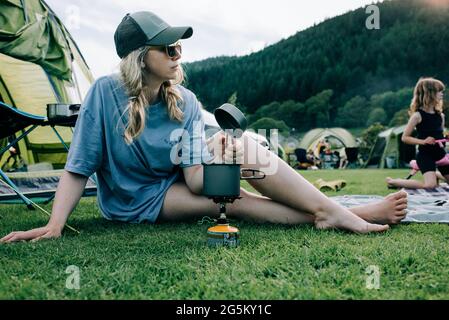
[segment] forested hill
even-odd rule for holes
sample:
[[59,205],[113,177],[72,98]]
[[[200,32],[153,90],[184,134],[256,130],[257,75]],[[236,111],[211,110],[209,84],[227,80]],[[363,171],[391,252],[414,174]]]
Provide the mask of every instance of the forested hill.
[[420,76],[433,76],[439,78],[447,83],[449,79],[449,0],[395,0],[377,3],[380,10],[380,30],[367,30],[365,23],[369,15],[361,8],[327,20],[253,54],[241,57],[220,57],[192,63],[185,65],[188,78],[187,86],[196,93],[207,109],[212,110],[228,100],[233,94],[240,106],[245,107],[248,114],[254,114],[259,108],[275,101],[280,102],[291,100],[297,102],[306,102],[310,98],[327,92],[330,96],[326,119],[328,125],[334,124],[339,111],[349,101],[355,97],[368,100],[373,94],[394,91],[407,87],[412,87]]

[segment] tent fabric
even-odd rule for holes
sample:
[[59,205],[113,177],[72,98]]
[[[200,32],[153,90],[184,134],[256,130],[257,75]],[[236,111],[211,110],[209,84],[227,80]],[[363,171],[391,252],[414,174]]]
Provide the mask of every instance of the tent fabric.
[[[57,99],[54,91],[45,73],[40,66],[19,60],[0,54],[0,73],[3,81],[17,108],[28,113],[40,116],[46,116],[46,105],[50,103],[57,103]],[[59,141],[52,132],[50,128],[37,128],[36,133],[29,137],[29,142],[32,144],[58,143]],[[65,141],[69,142],[71,138],[71,130],[62,127],[60,131]]]
[[[68,32],[54,13],[43,0],[8,0],[0,2],[0,100],[20,110],[39,116],[46,116],[46,109],[48,103],[81,103],[94,79],[78,48]],[[62,168],[66,160],[66,153],[64,147],[49,127],[40,127],[35,130],[25,139],[19,142],[18,146],[21,156],[28,165],[40,162],[51,162],[55,168]],[[56,127],[66,144],[70,143],[72,135],[72,128],[62,127]],[[6,154],[0,161],[0,167],[6,159]],[[5,145],[4,139],[0,145]]]
[[2,21],[0,29],[0,52],[21,60],[33,62],[43,67],[49,74],[57,76],[62,79],[71,81],[71,51],[66,39],[67,35],[59,20],[45,4],[43,1],[31,1],[7,0],[0,3],[0,21]]
[[306,150],[315,149],[319,142],[324,139],[335,139],[341,143],[342,147],[348,148],[357,147],[357,143],[355,139],[352,134],[348,131],[342,128],[316,128],[318,129],[313,129],[306,133],[299,145],[299,148],[306,149]]
[[370,154],[366,163],[366,167],[391,168],[395,168],[408,167],[408,165],[411,160],[416,158],[416,146],[404,144],[401,139],[406,126],[407,125],[395,127],[386,130],[379,133],[374,146],[371,150]]

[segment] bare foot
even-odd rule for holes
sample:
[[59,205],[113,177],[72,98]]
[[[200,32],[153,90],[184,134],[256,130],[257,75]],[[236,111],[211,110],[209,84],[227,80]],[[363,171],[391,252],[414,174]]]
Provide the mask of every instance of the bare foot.
[[392,182],[394,179],[390,177],[387,177],[386,180],[386,182],[388,186],[392,186]]
[[389,225],[384,225],[372,224],[367,222],[350,211],[345,209],[338,212],[329,213],[323,212],[317,212],[315,215],[315,226],[319,229],[343,229],[357,233],[363,234],[367,233],[376,232],[381,232],[385,231],[389,229]]
[[398,188],[395,184],[395,179],[391,178],[392,177],[387,177],[386,179],[387,187],[390,189],[394,189]]
[[387,195],[382,201],[371,204],[349,209],[354,213],[365,220],[372,223],[387,224],[397,224],[401,221],[406,217],[407,199],[407,193],[404,191],[398,191],[398,192]]

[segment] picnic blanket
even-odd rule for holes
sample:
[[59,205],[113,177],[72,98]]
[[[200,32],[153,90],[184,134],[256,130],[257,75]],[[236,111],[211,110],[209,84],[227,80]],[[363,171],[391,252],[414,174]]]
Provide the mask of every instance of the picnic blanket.
[[[407,216],[401,223],[442,223],[449,224],[449,186],[445,185],[441,185],[440,187],[433,189],[404,189],[408,194],[408,203]],[[363,195],[349,195],[345,196],[337,196],[331,198],[346,207],[358,206],[378,201],[383,199],[383,196]]]
[[448,200],[449,198],[449,187],[445,182],[444,184],[440,184],[439,187],[432,189],[403,189],[410,195],[417,195],[441,199],[445,199]]

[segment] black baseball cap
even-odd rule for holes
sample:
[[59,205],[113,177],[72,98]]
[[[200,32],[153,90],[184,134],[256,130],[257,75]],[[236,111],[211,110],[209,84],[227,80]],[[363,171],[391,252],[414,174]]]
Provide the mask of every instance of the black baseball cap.
[[187,26],[181,27],[173,27],[171,26],[155,14],[148,11],[141,11],[130,14],[128,13],[122,20],[115,32],[114,39],[117,53],[120,58],[126,57],[129,53],[145,45],[153,45],[157,46],[164,45],[170,45],[181,39],[186,39],[191,37],[193,33],[193,29]]

